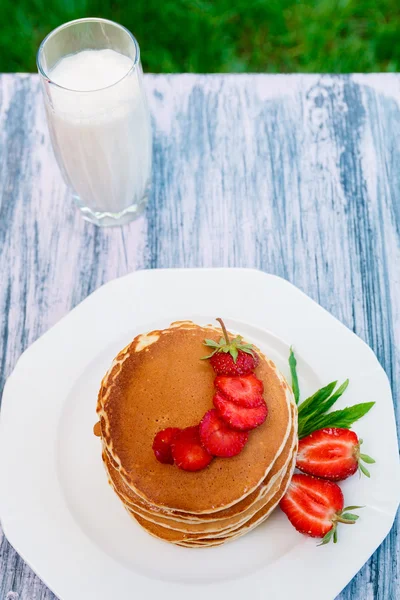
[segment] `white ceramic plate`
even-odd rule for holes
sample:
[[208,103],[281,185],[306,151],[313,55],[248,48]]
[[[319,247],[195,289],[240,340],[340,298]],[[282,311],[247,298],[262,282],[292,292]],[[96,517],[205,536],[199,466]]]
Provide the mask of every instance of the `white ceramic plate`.
[[[253,270],[219,269],[211,270],[143,270],[106,284],[81,303],[23,354],[5,387],[1,416],[0,449],[0,516],[7,539],[61,600],[113,600],[117,598],[148,600],[208,600],[257,598],[332,600],[356,573],[390,531],[400,497],[400,474],[393,406],[388,380],[372,351],[360,339],[299,290],[282,279]],[[338,544],[318,548],[315,541],[298,534],[279,510],[262,526],[243,538],[221,547],[205,549],[183,549],[152,538],[129,517],[107,483],[102,464],[99,440],[91,432],[96,419],[95,406],[100,380],[117,352],[139,333],[155,327],[164,327],[174,320],[190,318],[201,324],[212,322],[215,317],[223,316],[228,326],[254,341],[288,376],[287,359],[290,343],[294,346],[298,360],[302,397],[332,380],[350,378],[350,385],[339,405],[374,400],[377,405],[355,428],[365,442],[365,451],[376,458],[371,479],[354,477],[343,484],[346,504],[366,505],[355,527],[340,527]]]

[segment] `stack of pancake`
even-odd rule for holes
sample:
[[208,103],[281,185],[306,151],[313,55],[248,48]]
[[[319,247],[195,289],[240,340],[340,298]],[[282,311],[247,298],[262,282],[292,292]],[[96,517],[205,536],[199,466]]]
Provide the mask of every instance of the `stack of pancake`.
[[95,427],[95,433],[101,436],[104,463],[111,485],[132,517],[152,535],[181,546],[190,547],[216,546],[245,534],[266,520],[285,493],[293,472],[297,447],[297,411],[290,388],[273,363],[259,352],[260,362],[256,370],[257,377],[263,381],[265,398],[269,412],[265,423],[252,431],[245,447],[240,454],[231,458],[216,458],[203,471],[189,472],[157,461],[151,447],[156,432],[168,427],[183,428],[198,424],[203,416],[212,406],[215,373],[208,361],[200,360],[208,352],[203,343],[205,338],[219,340],[222,331],[211,326],[201,327],[189,322],[181,322],[161,331],[155,331],[136,337],[131,344],[119,353],[102,382],[98,398],[97,411],[100,421]]

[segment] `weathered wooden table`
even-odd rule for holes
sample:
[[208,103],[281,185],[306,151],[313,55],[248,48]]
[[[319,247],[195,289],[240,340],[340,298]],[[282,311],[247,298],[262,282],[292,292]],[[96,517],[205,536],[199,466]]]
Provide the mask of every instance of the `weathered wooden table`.
[[[311,76],[217,75],[146,76],[146,85],[153,118],[154,144],[152,193],[145,216],[124,228],[100,229],[84,222],[73,205],[52,154],[37,76],[0,75],[0,390],[22,351],[73,307],[104,282],[131,271],[142,268],[227,266],[254,267],[285,277],[307,293],[371,345],[390,378],[396,400],[400,389],[400,156],[400,75]],[[400,597],[400,539],[398,518],[389,536],[339,597],[343,600],[393,600]],[[0,530],[0,600],[50,600],[53,596],[9,545]]]

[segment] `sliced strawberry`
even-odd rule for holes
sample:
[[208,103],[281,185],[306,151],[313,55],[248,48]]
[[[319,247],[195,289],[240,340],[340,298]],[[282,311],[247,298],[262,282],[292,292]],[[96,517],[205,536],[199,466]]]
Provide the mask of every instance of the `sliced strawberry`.
[[174,464],[174,461],[171,450],[171,445],[176,436],[181,430],[178,428],[166,428],[166,429],[159,431],[156,435],[154,439],[152,447],[155,455],[158,461],[165,464]]
[[259,361],[258,355],[255,352],[238,350],[236,359],[228,352],[222,351],[218,351],[210,357],[210,362],[217,375],[233,376],[240,375],[245,375],[254,371]]
[[211,454],[202,446],[199,433],[199,426],[192,426],[179,431],[172,443],[172,456],[177,466],[181,469],[188,471],[197,471],[203,469],[208,466],[212,459]]
[[231,457],[239,454],[245,445],[248,439],[248,432],[240,432],[232,429],[220,418],[216,409],[210,409],[204,416],[199,426],[201,442],[210,454],[219,457]]
[[264,401],[262,396],[263,390],[263,383],[253,374],[248,374],[248,375],[236,377],[222,376],[217,376],[214,383],[217,389],[225,395],[230,400],[246,408],[253,408],[261,405]]
[[369,472],[366,468],[360,461],[371,463],[376,462],[367,455],[360,453],[360,445],[363,441],[358,439],[356,433],[350,430],[342,428],[325,428],[314,432],[300,440],[296,464],[297,468],[306,473],[331,480],[336,481],[344,480],[355,473],[359,468],[365,475],[369,476]]
[[215,407],[217,408],[219,416],[231,427],[236,430],[247,431],[253,429],[265,422],[268,412],[267,406],[264,400],[261,405],[254,408],[246,408],[241,406],[235,402],[228,400],[224,395],[217,391],[214,396],[213,401]]
[[344,511],[361,507],[351,507],[344,509],[344,501],[342,491],[336,483],[302,474],[294,474],[287,492],[280,503],[280,507],[297,531],[313,537],[324,538],[322,544],[328,543],[333,535],[333,542],[337,541],[336,527],[338,522],[353,524],[359,516]]

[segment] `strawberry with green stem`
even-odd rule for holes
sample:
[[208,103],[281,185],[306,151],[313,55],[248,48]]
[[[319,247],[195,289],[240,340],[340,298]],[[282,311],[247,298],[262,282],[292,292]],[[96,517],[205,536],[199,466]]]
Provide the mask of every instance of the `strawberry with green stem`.
[[334,481],[341,481],[352,475],[358,470],[370,478],[370,473],[363,463],[372,464],[376,461],[369,456],[360,452],[360,447],[363,440],[359,440],[355,432],[345,428],[325,428],[313,432],[299,441],[298,453],[296,460],[296,467],[305,473]]
[[246,375],[254,371],[259,361],[259,358],[252,345],[244,342],[242,336],[237,336],[231,340],[224,323],[221,318],[215,319],[220,323],[224,336],[217,343],[215,340],[207,339],[203,343],[214,350],[210,355],[203,357],[203,360],[209,359],[212,366],[217,375],[234,376],[239,375]]
[[331,542],[337,543],[337,527],[339,523],[353,525],[359,517],[350,511],[363,508],[359,506],[352,506],[344,507],[344,499],[343,494],[339,486],[333,482],[302,474],[294,474],[288,489],[285,495],[280,502],[280,507],[297,531],[315,538],[322,538],[321,546]]

